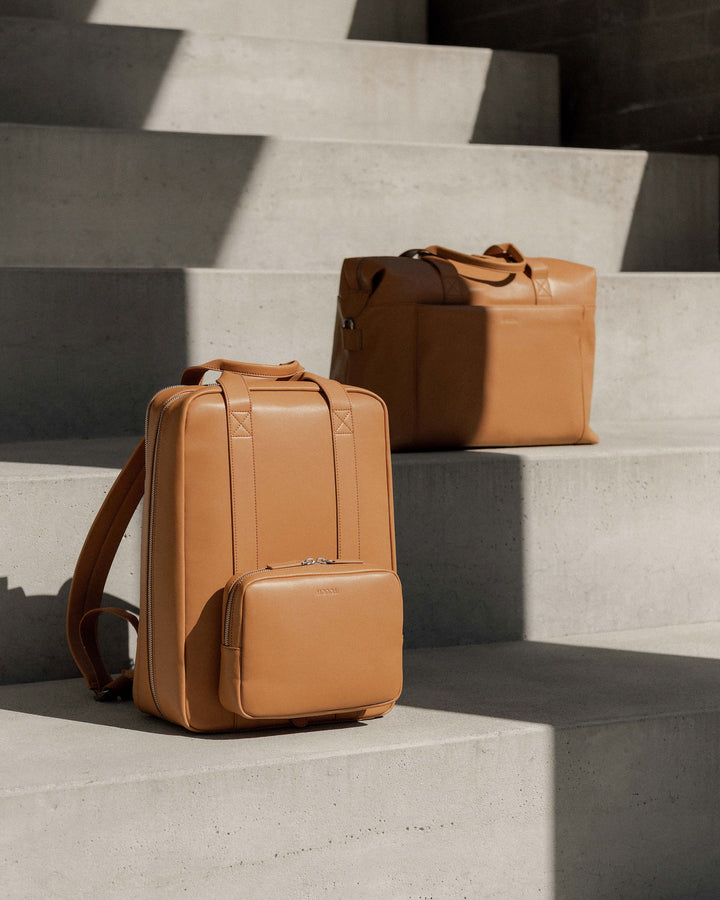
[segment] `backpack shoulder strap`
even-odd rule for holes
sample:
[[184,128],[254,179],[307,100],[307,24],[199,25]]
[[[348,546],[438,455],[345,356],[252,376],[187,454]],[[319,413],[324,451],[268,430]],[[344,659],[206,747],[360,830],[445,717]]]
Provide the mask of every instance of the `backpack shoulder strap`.
[[99,651],[97,635],[97,622],[100,612],[108,612],[130,622],[137,629],[137,618],[125,610],[112,607],[101,607],[104,588],[110,568],[124,533],[143,495],[145,470],[145,440],[139,444],[111,487],[91,527],[76,564],[68,599],[67,620],[67,638],[71,653],[81,673],[98,700],[130,698],[132,685],[132,674],[124,671],[116,680],[109,674]]

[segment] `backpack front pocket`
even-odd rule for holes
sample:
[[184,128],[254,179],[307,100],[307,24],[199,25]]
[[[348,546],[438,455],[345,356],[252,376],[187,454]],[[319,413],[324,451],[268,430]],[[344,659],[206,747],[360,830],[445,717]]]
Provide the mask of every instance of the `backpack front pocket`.
[[249,719],[301,718],[358,711],[397,700],[402,687],[402,592],[396,572],[346,563],[312,564],[269,568],[232,579],[225,588],[223,605],[224,621],[219,694],[223,707]]

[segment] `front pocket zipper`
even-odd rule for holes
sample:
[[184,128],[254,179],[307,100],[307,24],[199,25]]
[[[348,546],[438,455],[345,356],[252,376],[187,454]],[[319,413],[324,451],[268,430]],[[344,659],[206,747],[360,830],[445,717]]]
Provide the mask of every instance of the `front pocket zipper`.
[[323,557],[309,558],[301,561],[271,565],[245,573],[232,582],[228,589],[225,616],[223,644],[230,647],[230,630],[234,601],[237,590],[246,579],[253,575],[266,571],[272,571],[282,569],[308,566],[312,565],[361,564],[360,560],[351,560],[329,559]]

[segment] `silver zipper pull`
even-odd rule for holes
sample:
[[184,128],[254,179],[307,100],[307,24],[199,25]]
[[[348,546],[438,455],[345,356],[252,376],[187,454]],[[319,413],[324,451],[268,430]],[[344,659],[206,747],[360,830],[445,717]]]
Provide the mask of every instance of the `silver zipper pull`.
[[316,560],[313,558],[308,558],[302,561],[301,561],[300,565],[305,566],[315,564],[316,562],[320,562],[320,560]]
[[361,565],[363,561],[359,560],[331,559],[324,558],[320,557],[321,558],[317,558],[316,563],[319,563],[327,565],[339,565],[346,564]]

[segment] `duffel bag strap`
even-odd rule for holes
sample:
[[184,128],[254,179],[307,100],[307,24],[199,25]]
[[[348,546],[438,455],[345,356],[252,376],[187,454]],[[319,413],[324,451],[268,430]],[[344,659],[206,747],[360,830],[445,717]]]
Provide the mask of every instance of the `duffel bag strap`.
[[519,250],[511,244],[494,245],[482,255],[469,255],[443,247],[434,245],[420,251],[420,255],[432,255],[450,261],[455,261],[463,264],[510,273],[524,273],[527,261]]
[[[552,303],[552,296],[547,263],[539,259],[528,259],[511,243],[491,245],[482,255],[470,255],[435,245],[419,250],[407,250],[402,256],[415,256],[434,265],[439,272],[446,297],[444,302],[464,302],[455,298],[464,293],[452,276],[458,277],[452,262],[506,273],[510,276],[516,274],[525,274],[531,281],[536,303],[540,305]],[[452,269],[452,274],[448,273],[447,268]]]
[[130,622],[137,630],[137,617],[122,609],[101,607],[104,588],[110,568],[126,529],[143,495],[145,470],[145,443],[143,439],[139,444],[111,487],[89,531],[76,565],[69,594],[66,625],[68,643],[73,657],[80,671],[97,699],[123,698],[128,695],[132,675],[126,672],[117,679],[113,679],[106,667],[99,652],[97,638],[97,619],[103,609]]
[[493,245],[486,250],[484,255],[477,258],[485,260],[494,259],[516,262],[523,261],[525,274],[530,278],[535,295],[536,303],[540,305],[552,302],[552,296],[547,263],[539,259],[525,259],[517,248],[509,243]]

